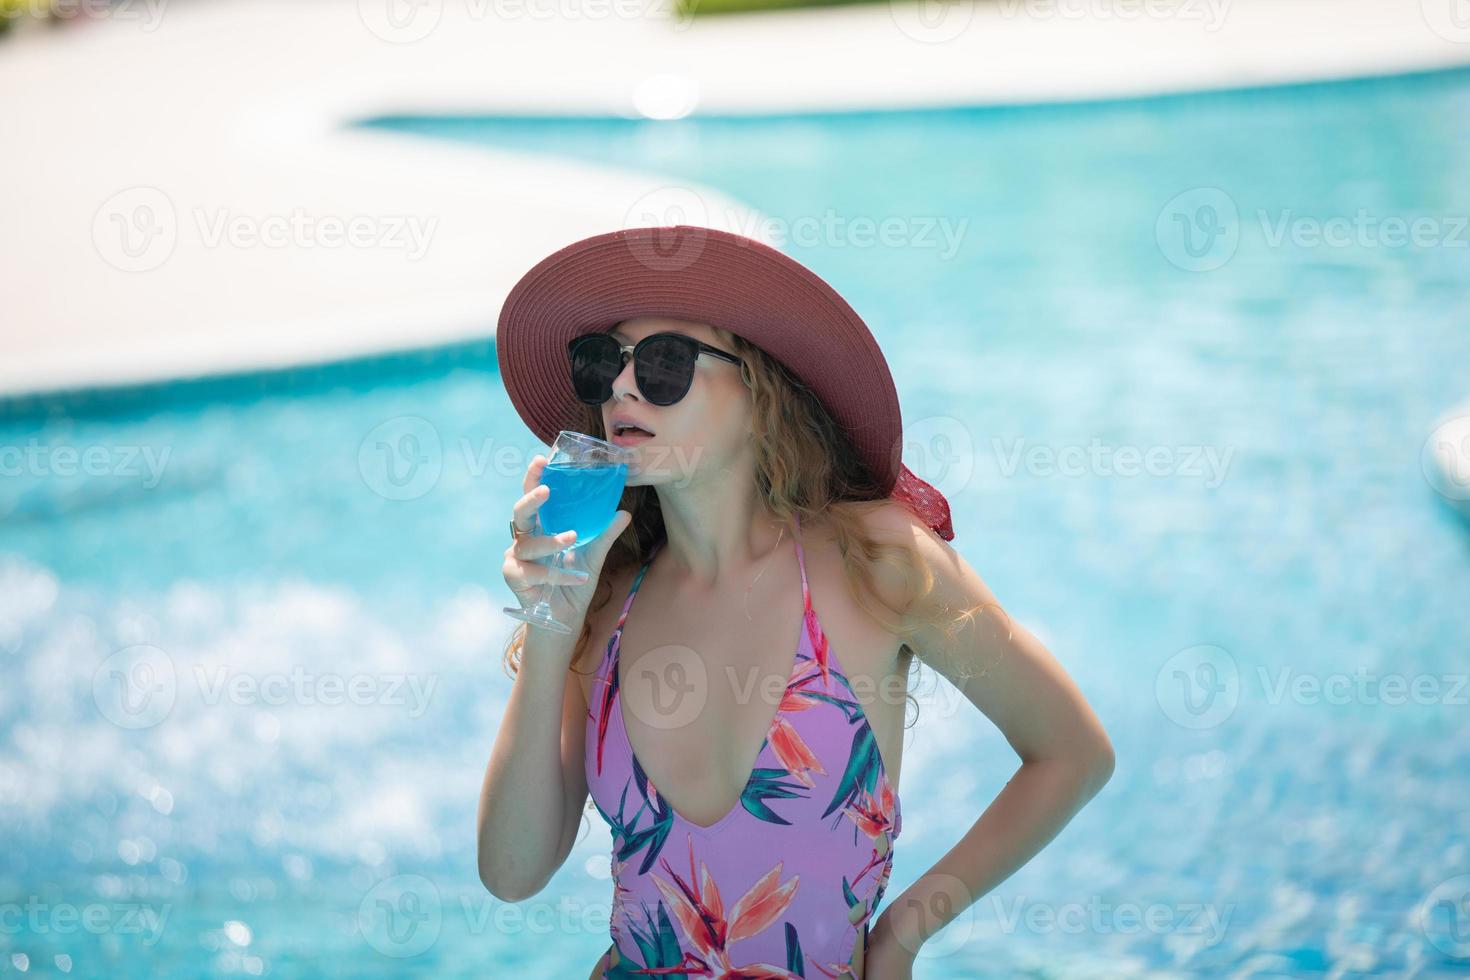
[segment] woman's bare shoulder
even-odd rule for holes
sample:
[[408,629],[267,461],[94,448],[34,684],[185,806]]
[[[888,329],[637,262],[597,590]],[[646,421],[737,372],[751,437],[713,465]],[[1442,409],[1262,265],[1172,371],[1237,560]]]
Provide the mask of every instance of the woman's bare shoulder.
[[[937,565],[949,565],[952,549],[916,515],[901,503],[890,499],[878,502],[878,506],[865,505],[852,511],[866,535],[880,548],[898,548],[907,551],[921,568],[927,567],[932,574]],[[891,608],[900,609],[906,605],[912,585],[912,572],[904,562],[876,561],[870,566],[876,591]]]

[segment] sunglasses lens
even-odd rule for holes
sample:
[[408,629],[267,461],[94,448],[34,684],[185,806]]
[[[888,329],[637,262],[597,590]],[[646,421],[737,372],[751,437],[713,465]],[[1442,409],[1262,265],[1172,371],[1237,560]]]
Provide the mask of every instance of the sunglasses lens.
[[642,394],[651,403],[661,406],[671,405],[683,398],[691,386],[698,349],[693,339],[680,335],[655,336],[641,347],[635,360],[635,378]]
[[590,404],[602,404],[612,396],[612,385],[621,370],[621,353],[616,340],[606,333],[579,338],[570,349],[572,381],[576,395],[582,402]]

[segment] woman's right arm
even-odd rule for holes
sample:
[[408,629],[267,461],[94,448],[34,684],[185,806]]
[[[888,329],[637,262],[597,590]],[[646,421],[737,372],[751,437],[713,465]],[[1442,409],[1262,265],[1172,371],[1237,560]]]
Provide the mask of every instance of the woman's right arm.
[[[477,857],[480,880],[491,893],[505,901],[521,901],[539,892],[565,860],[573,844],[587,794],[583,757],[587,706],[577,678],[570,670],[579,636],[608,551],[632,519],[626,510],[618,510],[606,531],[583,547],[590,576],[585,583],[536,560],[570,545],[572,538],[526,534],[507,547],[502,570],[508,586],[523,601],[547,581],[559,586],[553,597],[553,615],[574,629],[570,634],[555,633],[528,625],[518,669],[484,777],[477,819]],[[518,528],[536,527],[535,516],[551,491],[539,482],[547,458],[537,455],[525,473],[522,498],[513,507],[512,518]]]
[[483,783],[478,816],[478,862],[480,879],[491,893],[504,901],[518,902],[538,893],[564,862],[575,839],[587,793],[583,756],[585,737],[585,702],[578,683],[569,671],[573,639],[531,627],[522,654],[522,659],[492,752]]

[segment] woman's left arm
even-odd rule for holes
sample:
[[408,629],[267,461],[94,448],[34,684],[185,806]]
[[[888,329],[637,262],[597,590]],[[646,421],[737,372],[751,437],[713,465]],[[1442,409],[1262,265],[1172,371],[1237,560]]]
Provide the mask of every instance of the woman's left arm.
[[[976,571],[950,546],[898,504],[877,511],[868,526],[881,539],[911,542],[934,577],[933,588],[908,611],[907,621],[919,629],[907,642],[920,658],[952,682],[1002,733],[1021,759],[1020,767],[967,833],[927,873],[891,901],[872,926],[865,973],[880,980],[906,977],[921,944],[1036,855],[1107,782],[1114,768],[1113,748],[1100,722],[1071,678],[1044,645],[1022,625],[1011,620]],[[946,626],[965,609],[975,610],[958,628]],[[891,576],[885,589],[899,586]]]

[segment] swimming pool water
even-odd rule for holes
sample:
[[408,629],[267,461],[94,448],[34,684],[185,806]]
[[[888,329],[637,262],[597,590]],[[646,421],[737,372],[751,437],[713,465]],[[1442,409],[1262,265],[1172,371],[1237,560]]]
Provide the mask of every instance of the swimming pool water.
[[[869,319],[893,367],[908,427],[907,461],[950,495],[959,551],[1071,672],[1107,724],[1119,757],[1113,782],[1044,851],[926,947],[916,977],[1460,976],[1470,965],[1470,878],[1470,691],[1463,687],[1470,619],[1470,529],[1427,482],[1420,459],[1435,416],[1470,395],[1470,235],[1454,226],[1470,211],[1470,72],[1082,105],[679,120],[392,118],[365,123],[401,133],[633,167],[715,189],[812,238],[787,245]],[[0,402],[0,646],[7,669],[0,696],[0,971],[77,975],[584,976],[607,943],[607,836],[594,812],[565,866],[541,895],[510,907],[486,894],[474,874],[473,830],[479,785],[509,687],[499,656],[511,628],[498,569],[507,512],[536,443],[509,406],[490,342],[245,377]],[[927,671],[902,767],[905,824],[889,901],[950,848],[1010,776],[1017,760],[997,730]],[[1430,243],[1391,245],[1393,220],[1428,219]],[[863,221],[896,230],[896,245],[868,241]],[[142,678],[147,702],[123,697]]]

